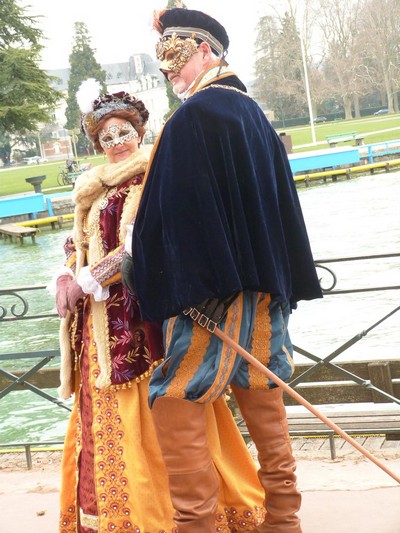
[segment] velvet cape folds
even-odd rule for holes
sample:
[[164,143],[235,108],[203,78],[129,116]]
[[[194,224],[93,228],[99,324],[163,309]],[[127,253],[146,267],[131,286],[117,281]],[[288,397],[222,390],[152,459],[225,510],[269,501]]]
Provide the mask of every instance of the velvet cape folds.
[[224,298],[236,292],[246,290],[267,292],[280,301],[290,301],[293,308],[299,300],[321,297],[321,293],[294,181],[283,144],[259,107],[251,98],[229,86],[239,82],[235,76],[224,80],[225,87],[208,87],[194,94],[179,108],[166,124],[154,152],[134,227],[133,240],[134,282],[144,320],[158,320],[177,315],[189,306],[195,305],[209,297]]

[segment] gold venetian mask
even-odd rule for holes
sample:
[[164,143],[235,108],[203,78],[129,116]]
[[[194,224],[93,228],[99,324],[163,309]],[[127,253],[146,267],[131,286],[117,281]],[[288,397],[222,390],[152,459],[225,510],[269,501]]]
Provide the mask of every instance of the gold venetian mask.
[[175,32],[171,36],[167,36],[160,39],[156,46],[156,53],[157,57],[161,62],[160,70],[163,71],[172,72],[179,74],[183,67],[196,52],[198,48],[198,44],[195,40],[195,34],[193,34],[187,38],[181,38]]

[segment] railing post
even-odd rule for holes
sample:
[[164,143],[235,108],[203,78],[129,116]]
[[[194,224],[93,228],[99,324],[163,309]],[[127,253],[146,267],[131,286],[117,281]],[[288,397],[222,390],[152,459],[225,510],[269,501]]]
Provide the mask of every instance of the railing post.
[[[392,378],[391,374],[390,363],[385,361],[381,361],[379,362],[372,362],[368,364],[368,368],[369,376],[372,386],[373,385],[377,388],[382,390],[393,396],[394,392]],[[387,402],[387,398],[386,398],[377,392],[372,389],[372,399],[374,403],[382,403]]]
[[336,453],[335,441],[333,432],[332,431],[329,435],[329,441],[331,457],[332,460],[335,460],[337,456]]
[[24,446],[25,448],[25,452],[27,464],[27,467],[29,470],[32,469],[32,463],[31,450],[31,446],[30,444],[26,444]]

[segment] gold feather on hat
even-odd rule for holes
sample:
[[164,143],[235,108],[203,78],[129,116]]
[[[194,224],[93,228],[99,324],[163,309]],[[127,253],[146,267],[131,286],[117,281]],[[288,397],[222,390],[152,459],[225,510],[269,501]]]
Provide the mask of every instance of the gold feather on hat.
[[165,13],[166,9],[162,9],[164,10],[154,10],[153,13],[153,29],[155,29],[161,36],[163,33],[163,28],[161,23],[160,20],[159,21],[161,15]]

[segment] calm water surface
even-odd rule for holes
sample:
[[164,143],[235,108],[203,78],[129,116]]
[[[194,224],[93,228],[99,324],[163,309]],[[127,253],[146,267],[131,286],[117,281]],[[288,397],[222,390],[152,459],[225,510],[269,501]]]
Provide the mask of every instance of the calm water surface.
[[[299,194],[315,259],[321,259],[395,253],[400,251],[400,216],[398,207],[400,195],[400,172],[354,178],[350,180],[299,189]],[[399,290],[347,295],[330,295],[319,301],[301,302],[291,318],[290,329],[293,343],[320,357],[325,357],[356,334],[366,329],[399,305]],[[0,402],[0,442],[10,442],[36,440],[63,439],[68,413],[27,391],[11,393]],[[3,286],[10,287],[35,284],[46,284],[63,260],[62,244],[70,229],[59,231],[44,231],[38,236],[36,246],[27,241],[23,246],[0,242],[0,262]],[[337,289],[360,288],[387,285],[400,285],[400,258],[343,264],[339,263],[331,265],[338,279]],[[43,319],[32,324],[21,322],[1,326],[0,353],[57,348],[58,319]],[[387,359],[400,357],[400,340],[399,335],[400,311],[380,325],[335,360]],[[53,299],[41,291],[34,305],[37,311],[54,309]],[[306,360],[296,354],[296,362]]]

